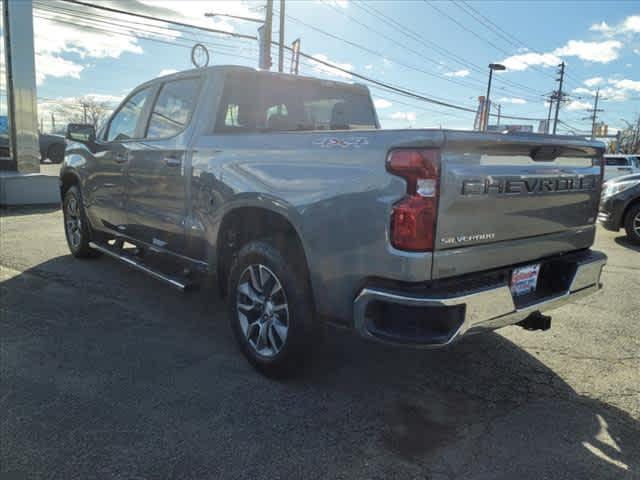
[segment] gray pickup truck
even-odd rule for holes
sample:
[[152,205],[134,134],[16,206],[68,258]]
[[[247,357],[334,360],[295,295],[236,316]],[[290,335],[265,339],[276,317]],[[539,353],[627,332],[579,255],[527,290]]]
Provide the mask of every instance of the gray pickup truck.
[[220,290],[228,299],[232,329],[244,354],[262,373],[281,374],[298,365],[328,323],[348,327],[367,339],[410,347],[442,347],[467,334],[514,324],[533,330],[550,328],[550,318],[541,313],[597,291],[606,256],[592,249],[601,188],[603,145],[575,138],[527,134],[506,134],[443,130],[381,130],[371,98],[365,86],[266,72],[235,66],[218,66],[159,77],[134,89],[97,134],[90,125],[70,125],[60,182],[67,242],[76,258],[107,254],[183,290],[208,274],[216,277]]

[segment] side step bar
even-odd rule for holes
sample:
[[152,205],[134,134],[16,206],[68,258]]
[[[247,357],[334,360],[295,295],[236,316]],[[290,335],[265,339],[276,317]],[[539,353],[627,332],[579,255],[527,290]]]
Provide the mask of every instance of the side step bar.
[[190,288],[191,285],[178,278],[163,273],[149,267],[128,255],[122,253],[116,248],[114,248],[108,245],[100,245],[90,241],[89,246],[92,248],[120,261],[133,268],[143,272],[158,280],[162,281],[183,292]]

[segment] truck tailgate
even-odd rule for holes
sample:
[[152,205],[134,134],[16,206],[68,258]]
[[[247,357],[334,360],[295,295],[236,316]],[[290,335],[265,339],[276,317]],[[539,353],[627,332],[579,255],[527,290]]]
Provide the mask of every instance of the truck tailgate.
[[593,233],[601,187],[600,168],[593,159],[602,155],[602,144],[580,140],[534,135],[471,134],[460,132],[447,132],[441,159],[441,173],[433,274],[437,278],[527,261],[566,251],[589,247],[593,240]]

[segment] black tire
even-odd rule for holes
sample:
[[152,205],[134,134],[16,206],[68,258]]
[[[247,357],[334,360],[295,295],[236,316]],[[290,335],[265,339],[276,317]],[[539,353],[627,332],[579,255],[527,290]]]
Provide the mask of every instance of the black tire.
[[49,147],[47,152],[47,156],[51,161],[53,163],[57,164],[61,163],[64,159],[65,145],[61,144],[54,144]]
[[[300,371],[305,364],[308,356],[313,323],[313,308],[307,278],[291,265],[277,248],[265,241],[252,241],[243,247],[235,258],[230,270],[228,289],[228,301],[230,313],[231,328],[242,352],[251,364],[264,375],[272,377],[283,377],[292,375]],[[243,294],[247,287],[246,279],[251,277],[249,269],[256,266],[265,267],[259,270],[267,280],[261,285],[263,302],[261,307],[255,307],[257,312],[263,311],[259,321],[253,311],[242,310],[245,312],[244,325],[241,317],[239,303],[245,304],[251,297]],[[279,290],[274,294],[267,296],[264,292],[268,287],[272,274],[281,287],[282,297]],[[265,346],[266,355],[259,353],[257,345],[264,329],[268,332],[264,340],[273,347]],[[277,340],[281,339],[276,323],[281,326],[286,323],[287,330],[285,339],[280,345]],[[245,328],[249,320],[255,320],[251,325],[256,328]],[[274,282],[272,292],[277,289]],[[287,311],[282,309],[283,301]],[[268,312],[270,303],[272,311]],[[253,305],[259,304],[252,300]],[[252,335],[249,331],[257,333]],[[271,324],[269,317],[271,313]]]
[[90,258],[100,256],[100,252],[91,248],[88,243],[91,241],[91,232],[89,224],[85,214],[81,193],[77,186],[71,186],[64,195],[63,204],[64,228],[68,246],[72,255],[77,258]]
[[627,236],[628,240],[633,243],[640,245],[640,203],[631,206],[625,215],[624,226]]

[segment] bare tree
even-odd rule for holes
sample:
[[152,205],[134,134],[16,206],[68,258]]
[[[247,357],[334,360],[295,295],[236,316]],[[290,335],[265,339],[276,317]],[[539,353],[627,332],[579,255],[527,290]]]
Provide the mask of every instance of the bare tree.
[[66,101],[59,103],[52,109],[60,125],[71,123],[88,123],[93,125],[97,130],[107,118],[113,107],[109,102],[100,101],[91,96],[76,97],[71,101]]
[[100,127],[112,109],[108,103],[103,101],[98,101],[94,98],[89,96],[90,97],[80,97],[75,100],[78,105],[79,105],[82,112],[83,123],[88,123],[93,125],[96,130]]

